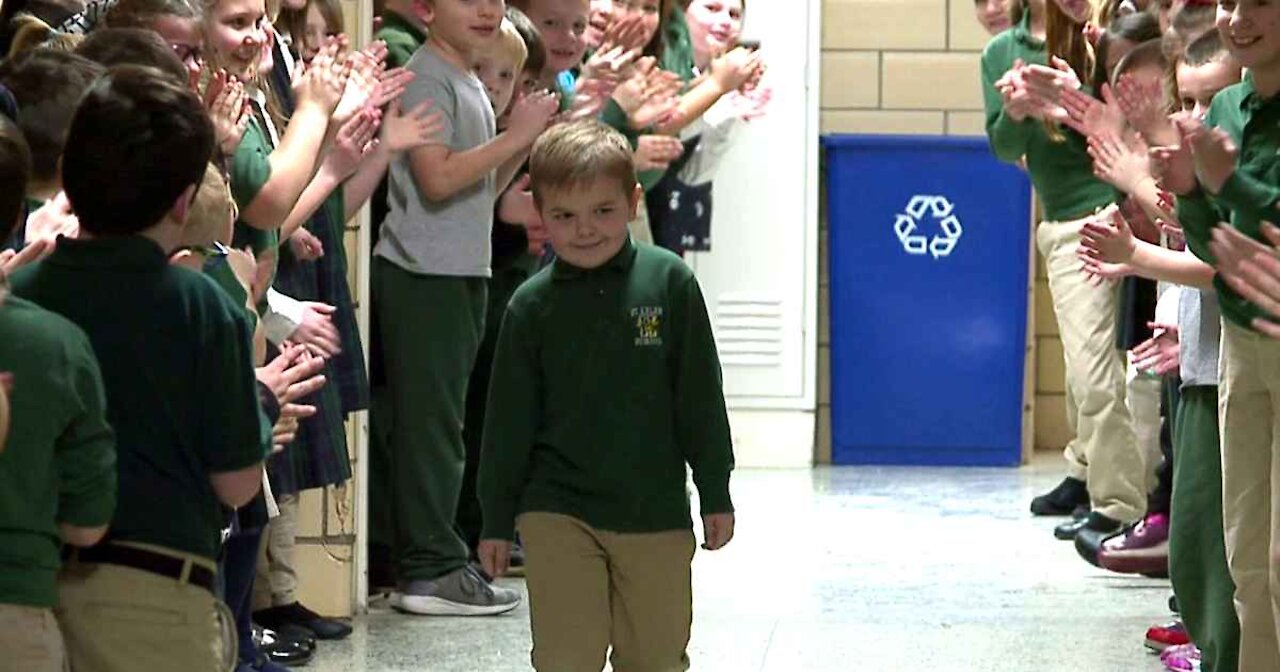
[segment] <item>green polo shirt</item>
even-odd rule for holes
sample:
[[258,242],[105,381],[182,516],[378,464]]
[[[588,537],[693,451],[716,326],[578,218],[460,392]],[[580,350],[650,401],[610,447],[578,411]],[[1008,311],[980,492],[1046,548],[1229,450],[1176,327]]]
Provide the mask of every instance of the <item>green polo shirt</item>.
[[60,566],[59,522],[81,527],[99,527],[110,523],[116,500],[116,456],[114,436],[105,416],[106,406],[100,369],[88,338],[76,325],[19,297],[7,296],[0,307],[0,370],[14,374],[14,389],[10,396],[12,424],[8,441],[0,455],[0,603],[52,608],[57,603],[56,576]]
[[425,42],[427,36],[425,30],[409,19],[391,10],[386,10],[382,17],[381,26],[373,38],[385,42],[388,48],[387,63],[388,68],[404,67],[413,55]]
[[[1261,221],[1280,221],[1277,206],[1280,196],[1280,93],[1265,99],[1257,92],[1252,75],[1247,74],[1241,83],[1224,89],[1215,96],[1206,117],[1206,125],[1222,129],[1229,134],[1239,149],[1236,169],[1217,195],[1210,195],[1201,190],[1178,198],[1177,214],[1185,232],[1189,248],[1200,258],[1210,264],[1216,263],[1208,246],[1213,228],[1225,221],[1252,239],[1266,242],[1260,231]],[[1244,299],[1219,277],[1214,277],[1224,317],[1239,326],[1250,329],[1254,318],[1271,316]]]
[[1000,160],[1015,163],[1025,157],[1028,172],[1043,207],[1045,220],[1064,221],[1080,218],[1117,200],[1119,194],[1114,188],[1094,176],[1092,160],[1088,155],[1086,138],[1069,129],[1061,128],[1061,140],[1051,139],[1043,122],[1029,118],[1017,123],[1004,113],[1002,95],[993,85],[1020,59],[1029,64],[1045,65],[1047,61],[1045,45],[1029,33],[1030,16],[1027,12],[1022,22],[992,39],[984,49],[981,62],[987,132],[992,149]]
[[[230,174],[230,187],[233,198],[241,213],[246,210],[270,179],[271,175],[270,155],[274,150],[267,131],[255,118],[246,127],[246,132],[231,161]],[[237,221],[234,233],[233,246],[240,250],[249,245],[260,259],[263,253],[275,254],[279,244],[279,229],[262,230]]]
[[478,490],[484,514],[484,538],[512,539],[515,516],[530,511],[560,513],[578,518],[598,529],[631,534],[691,528],[689,499],[685,489],[686,465],[691,466],[704,514],[733,511],[728,485],[733,456],[715,341],[699,286],[691,271],[670,252],[629,242],[607,265],[586,272],[558,260],[519,287],[506,310],[496,352],[484,434]]
[[119,496],[110,534],[113,540],[152,544],[215,559],[226,512],[215,496],[210,480],[212,474],[241,470],[263,461],[270,438],[263,433],[253,365],[250,327],[243,310],[205,275],[169,264],[163,249],[147,238],[134,236],[81,240],[63,239],[48,259],[20,270],[12,277],[12,292],[70,320],[86,332],[100,363],[109,404],[107,418],[117,434]]

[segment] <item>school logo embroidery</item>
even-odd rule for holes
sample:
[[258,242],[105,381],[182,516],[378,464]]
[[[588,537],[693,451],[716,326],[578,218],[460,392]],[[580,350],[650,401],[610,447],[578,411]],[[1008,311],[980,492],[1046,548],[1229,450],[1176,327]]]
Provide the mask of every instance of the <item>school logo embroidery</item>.
[[631,309],[630,314],[636,329],[636,336],[633,344],[638,347],[646,347],[661,346],[663,342],[661,335],[661,330],[663,311],[662,306],[646,306]]

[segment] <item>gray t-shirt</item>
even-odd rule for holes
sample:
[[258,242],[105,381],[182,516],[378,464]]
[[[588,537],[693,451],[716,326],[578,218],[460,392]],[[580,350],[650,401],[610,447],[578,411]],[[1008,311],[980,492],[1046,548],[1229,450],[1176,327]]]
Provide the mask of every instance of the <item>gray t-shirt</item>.
[[1181,364],[1180,374],[1183,387],[1200,386],[1217,386],[1219,381],[1218,373],[1221,320],[1217,296],[1213,289],[1204,290],[1183,286],[1180,299],[1178,323],[1179,327]]
[[[394,161],[390,169],[388,196],[389,209],[375,253],[409,272],[442,276],[487,277],[491,275],[491,231],[496,191],[496,171],[492,171],[483,179],[463,189],[444,202],[429,202],[418,190],[410,164],[410,153],[406,152]],[[443,59],[428,45],[419,49],[405,66],[416,76],[401,99],[403,108],[408,111],[427,99],[434,101],[434,109],[442,113],[444,128],[441,134],[453,152],[463,152],[490,142],[496,135],[496,120],[484,86],[472,72],[460,70]]]

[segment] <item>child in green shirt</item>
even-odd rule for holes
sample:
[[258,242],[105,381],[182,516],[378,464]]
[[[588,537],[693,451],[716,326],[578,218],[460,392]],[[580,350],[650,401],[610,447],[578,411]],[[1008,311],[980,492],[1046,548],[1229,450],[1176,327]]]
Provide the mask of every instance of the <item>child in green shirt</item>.
[[538,140],[530,162],[532,188],[558,258],[517,290],[505,313],[494,364],[481,460],[479,488],[485,527],[478,554],[487,573],[504,574],[517,528],[525,548],[536,669],[549,671],[602,669],[610,646],[614,669],[686,669],[692,613],[690,564],[695,550],[685,472],[690,466],[699,495],[707,551],[720,549],[732,539],[735,517],[728,487],[733,455],[715,342],[701,291],[691,271],[673,254],[631,241],[627,227],[641,196],[629,142],[600,122],[586,121],[554,127]]

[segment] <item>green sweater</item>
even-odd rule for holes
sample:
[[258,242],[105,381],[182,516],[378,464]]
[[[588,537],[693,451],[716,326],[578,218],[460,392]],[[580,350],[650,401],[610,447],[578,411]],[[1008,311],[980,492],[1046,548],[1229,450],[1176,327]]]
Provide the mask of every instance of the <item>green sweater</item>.
[[512,539],[516,515],[533,510],[573,516],[598,529],[631,534],[691,528],[690,508],[686,487],[686,464],[691,466],[703,514],[732,512],[729,484],[733,455],[715,341],[699,286],[691,271],[674,255],[660,249],[629,242],[610,262],[595,270],[580,270],[558,260],[518,288],[507,309],[498,341],[485,425],[478,489],[484,516],[484,539]]
[[56,576],[60,566],[59,522],[82,527],[99,527],[110,523],[115,507],[117,486],[115,438],[106,418],[106,399],[98,361],[84,332],[64,318],[17,297],[6,296],[0,309],[0,370],[14,374],[14,390],[10,397],[13,422],[8,440],[0,456],[0,603],[52,608],[57,602]]
[[[1177,214],[1184,230],[1189,247],[1196,256],[1212,265],[1215,261],[1208,247],[1213,228],[1224,221],[1255,240],[1264,240],[1260,230],[1261,221],[1278,221],[1277,203],[1280,199],[1280,142],[1280,94],[1265,99],[1257,92],[1251,75],[1246,75],[1243,82],[1223,90],[1215,96],[1206,117],[1206,125],[1225,130],[1240,149],[1235,170],[1218,194],[1212,196],[1201,190],[1178,198]],[[1260,308],[1244,299],[1217,276],[1215,282],[1224,318],[1249,330],[1254,319],[1266,315]]]
[[1117,190],[1094,176],[1085,138],[1068,129],[1061,129],[1062,139],[1057,141],[1050,137],[1043,122],[1032,119],[1014,121],[1004,113],[1002,96],[994,84],[1020,59],[1029,64],[1047,64],[1045,44],[1029,33],[1029,13],[1021,24],[994,37],[984,49],[981,62],[987,132],[992,149],[1000,160],[1015,163],[1025,158],[1027,169],[1044,210],[1044,218],[1050,221],[1067,221],[1085,216],[1117,199]]
[[374,36],[374,40],[380,40],[386,43],[388,48],[387,64],[388,68],[404,67],[415,52],[425,43],[426,33],[419,25],[395,12],[389,10],[384,13],[381,26]]

